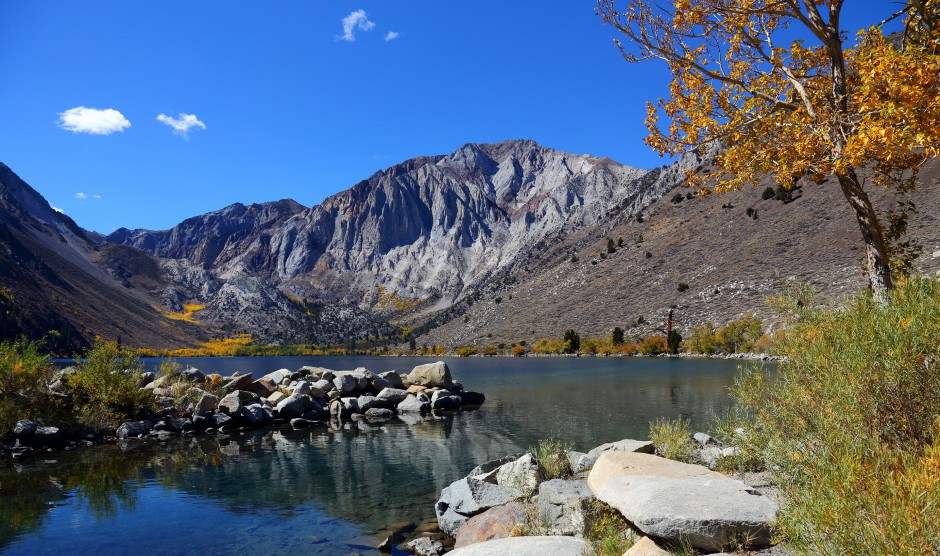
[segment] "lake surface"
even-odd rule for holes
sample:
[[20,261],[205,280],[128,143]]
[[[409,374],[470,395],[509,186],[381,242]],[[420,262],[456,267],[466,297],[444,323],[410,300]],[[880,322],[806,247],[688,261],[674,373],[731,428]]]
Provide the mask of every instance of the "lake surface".
[[[0,463],[0,555],[163,554],[375,554],[376,536],[389,524],[406,521],[419,522],[434,518],[433,505],[441,489],[484,461],[524,450],[550,435],[584,452],[599,444],[625,438],[647,438],[649,422],[659,416],[690,418],[694,426],[706,427],[710,417],[728,406],[727,388],[737,372],[738,361],[647,358],[445,358],[453,374],[467,389],[484,392],[488,400],[481,408],[410,423],[395,420],[381,425],[348,422],[340,430],[323,427],[300,431],[284,429],[182,438],[166,442],[133,442],[115,446],[100,446]],[[342,370],[363,366],[377,373],[394,369],[402,372],[439,358],[336,357],[298,358],[195,358],[178,360],[210,373],[254,372],[256,376],[278,369],[310,365]],[[159,360],[144,361],[154,369]]]

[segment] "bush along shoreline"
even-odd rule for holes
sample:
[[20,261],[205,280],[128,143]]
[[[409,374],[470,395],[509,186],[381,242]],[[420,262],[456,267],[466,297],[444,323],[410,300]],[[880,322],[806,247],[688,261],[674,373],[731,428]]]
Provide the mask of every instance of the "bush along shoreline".
[[0,456],[24,457],[34,453],[129,439],[158,439],[262,427],[290,427],[298,429],[322,425],[341,426],[343,420],[387,421],[396,419],[413,424],[439,412],[476,408],[486,400],[482,393],[466,391],[443,361],[418,366],[405,375],[392,371],[376,374],[362,367],[348,372],[307,366],[295,370],[279,369],[256,379],[250,373],[227,376],[208,374],[191,367],[183,369],[169,360],[162,365],[159,373],[146,372],[134,354],[112,342],[99,342],[86,353],[86,359],[74,367],[53,371],[48,358],[38,354],[36,344],[27,342],[0,343],[0,359],[4,370],[0,385]]

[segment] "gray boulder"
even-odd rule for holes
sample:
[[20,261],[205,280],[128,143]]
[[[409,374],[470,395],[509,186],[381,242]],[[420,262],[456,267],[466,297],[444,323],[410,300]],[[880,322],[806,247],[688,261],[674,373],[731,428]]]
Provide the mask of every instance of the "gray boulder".
[[440,387],[450,390],[453,386],[453,382],[449,368],[443,361],[437,361],[439,362],[416,366],[408,375],[406,379],[409,384],[430,387]]
[[419,393],[416,395],[410,394],[401,402],[396,407],[399,413],[428,413],[431,409],[430,401],[424,393]]
[[381,390],[377,396],[379,398],[387,400],[393,405],[397,405],[406,399],[409,394],[406,390],[397,388],[388,387]]
[[777,504],[742,482],[709,470],[703,466],[686,464],[643,453],[607,452],[602,455],[595,464],[588,478],[589,486],[597,498],[619,510],[636,528],[648,535],[670,541],[688,541],[694,548],[717,552],[738,539],[750,539],[751,547],[769,546],[771,539],[771,525],[776,520]]
[[450,395],[448,391],[444,390],[437,390],[432,394],[431,401],[431,406],[433,410],[454,410],[459,408],[461,404],[460,396]]
[[263,407],[258,403],[242,407],[241,415],[244,421],[251,426],[262,426],[267,420],[267,415]]
[[240,416],[243,405],[240,397],[237,392],[233,392],[223,397],[218,403],[218,410],[219,410],[231,416]]
[[390,409],[393,407],[389,400],[377,397],[369,396],[360,396],[357,400],[360,412],[364,413],[373,408]]
[[328,392],[336,387],[332,381],[323,379],[319,379],[312,383],[313,387],[320,390],[324,392]]
[[203,384],[207,378],[205,374],[199,370],[193,367],[186,367],[188,368],[180,372],[180,377],[190,382]]
[[290,419],[302,416],[307,410],[310,405],[310,398],[306,396],[297,394],[292,394],[278,403],[275,408],[276,415],[283,419]]
[[544,479],[545,473],[541,465],[532,453],[526,453],[517,459],[501,465],[495,472],[496,484],[518,490],[524,496],[529,496],[534,493]]
[[491,507],[507,503],[522,496],[522,492],[517,489],[480,480],[473,477],[467,477],[452,483],[443,489],[440,497],[435,506],[435,510],[441,530],[451,536],[455,536],[457,529],[471,517]]
[[152,426],[152,423],[148,421],[138,421],[134,422],[126,422],[120,425],[116,431],[116,438],[123,439],[145,435],[149,433]]
[[378,376],[388,382],[391,388],[402,389],[406,389],[400,375],[394,371],[389,371],[378,374]]
[[222,386],[222,391],[228,394],[240,390],[244,390],[253,382],[253,377],[251,373],[245,374],[244,375],[236,373],[237,374],[231,376]]
[[538,504],[539,518],[550,534],[557,535],[583,535],[585,526],[585,511],[594,496],[589,487],[586,480],[569,481],[560,479],[549,480],[539,485]]
[[596,457],[589,456],[586,453],[570,450],[566,454],[572,473],[579,473],[590,468],[596,460]]
[[365,417],[370,420],[374,420],[378,421],[391,419],[395,414],[391,409],[385,408],[380,408],[374,407],[367,409],[364,413]]
[[280,385],[284,379],[289,377],[293,374],[290,370],[286,369],[279,369],[279,370],[269,373],[263,376],[262,379],[266,379],[271,381],[276,385]]
[[220,401],[218,397],[212,394],[204,392],[200,397],[196,405],[196,411],[215,411],[218,407]]
[[29,420],[18,420],[14,426],[13,433],[16,438],[22,439],[31,437],[36,431],[39,425],[37,422]]
[[352,375],[344,374],[335,377],[333,380],[334,387],[341,393],[346,393],[354,391],[357,386],[357,381]]
[[420,538],[408,542],[403,545],[404,549],[417,555],[418,556],[439,556],[445,552],[443,545],[439,541],[426,537],[418,537]]

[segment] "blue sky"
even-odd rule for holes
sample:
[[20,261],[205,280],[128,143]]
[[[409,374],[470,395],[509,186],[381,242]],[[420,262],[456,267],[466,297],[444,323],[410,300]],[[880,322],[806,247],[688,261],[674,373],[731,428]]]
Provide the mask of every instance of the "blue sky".
[[[448,153],[465,143],[527,138],[561,150],[607,156],[634,166],[653,167],[665,162],[643,144],[644,101],[665,94],[667,77],[661,64],[628,65],[611,43],[615,32],[595,15],[595,0],[492,1],[455,2],[418,0],[126,1],[0,0],[0,160],[85,228],[108,233],[119,227],[164,229],[188,217],[238,202],[249,203],[291,198],[310,206],[386,167],[416,156]],[[890,8],[889,2],[856,0],[846,3],[865,14]]]

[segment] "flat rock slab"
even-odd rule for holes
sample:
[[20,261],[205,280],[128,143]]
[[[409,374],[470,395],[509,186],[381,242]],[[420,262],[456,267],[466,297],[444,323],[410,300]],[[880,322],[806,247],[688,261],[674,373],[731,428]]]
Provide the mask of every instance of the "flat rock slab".
[[498,539],[471,545],[456,549],[448,554],[452,556],[490,556],[494,555],[511,556],[581,556],[587,548],[584,540],[573,537],[563,536],[534,536],[532,537],[513,537]]
[[624,439],[619,441],[604,444],[596,447],[588,452],[588,456],[597,457],[609,451],[629,452],[633,452],[651,454],[655,453],[655,446],[650,440],[642,440]]
[[770,525],[776,520],[777,504],[741,482],[701,466],[686,464],[647,454],[620,452],[605,452],[597,461],[588,477],[588,483],[597,498],[617,509],[642,532],[648,535],[672,541],[686,541],[697,548],[714,551],[721,550],[736,540],[749,538],[752,546],[768,546],[771,540]]
[[525,508],[517,502],[510,503],[494,507],[471,518],[458,529],[455,540],[455,549],[495,539],[506,538],[510,536],[514,527],[518,524],[523,523],[526,518]]

